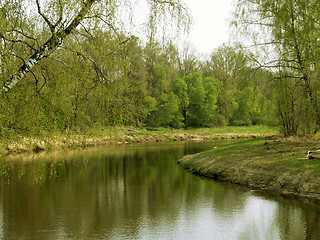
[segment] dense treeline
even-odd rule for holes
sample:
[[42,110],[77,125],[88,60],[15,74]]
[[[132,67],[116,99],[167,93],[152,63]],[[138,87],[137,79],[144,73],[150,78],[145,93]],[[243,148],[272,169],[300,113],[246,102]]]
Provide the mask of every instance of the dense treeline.
[[[233,23],[237,33],[245,33],[246,41],[252,40],[249,48],[239,44],[223,45],[213,51],[208,58],[202,57],[189,46],[178,47],[171,43],[170,38],[157,43],[159,32],[166,32],[166,20],[171,19],[175,30],[188,28],[190,20],[187,7],[179,0],[162,1],[148,0],[150,12],[146,33],[150,41],[146,44],[125,28],[127,22],[122,20],[123,8],[131,9],[130,0],[108,2],[104,5],[94,0],[49,0],[44,2],[21,0],[7,0],[0,3],[0,82],[2,86],[0,98],[0,136],[5,137],[14,134],[34,134],[50,132],[81,131],[120,125],[181,128],[188,127],[205,127],[231,125],[280,125],[285,136],[301,134],[316,134],[320,129],[319,86],[319,12],[320,6],[318,1],[287,0],[283,1],[258,1],[239,0]],[[25,6],[32,3],[34,11],[26,11]]]
[[[223,46],[213,53],[210,61],[200,61],[197,56],[182,54],[173,44],[162,45],[155,43],[144,45],[134,36],[120,36],[126,41],[119,41],[119,37],[110,32],[100,31],[92,38],[73,38],[56,51],[54,55],[46,59],[29,74],[24,82],[20,82],[9,94],[1,95],[1,136],[13,131],[17,133],[39,133],[43,131],[87,130],[93,128],[115,125],[159,126],[179,128],[186,127],[205,127],[229,125],[275,124],[275,119],[273,115],[273,105],[266,89],[257,85],[261,78],[268,78],[268,72],[251,68],[243,50],[228,46]],[[3,58],[1,67],[2,71],[1,80],[4,81],[6,74],[12,63]]]

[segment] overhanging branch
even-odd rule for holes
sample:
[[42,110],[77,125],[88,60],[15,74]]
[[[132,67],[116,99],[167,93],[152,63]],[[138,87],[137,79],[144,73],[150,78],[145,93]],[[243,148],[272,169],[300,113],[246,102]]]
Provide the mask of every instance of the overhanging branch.
[[52,32],[52,36],[38,49],[34,52],[32,56],[18,69],[17,73],[12,76],[9,80],[5,82],[2,91],[7,92],[11,90],[17,83],[23,79],[28,72],[44,57],[49,54],[59,46],[61,45],[65,37],[70,34],[73,30],[77,28],[77,27],[84,18],[86,14],[90,11],[91,7],[96,0],[86,0],[82,5],[82,7],[78,14],[77,14],[72,21],[66,28],[61,30],[56,33]]

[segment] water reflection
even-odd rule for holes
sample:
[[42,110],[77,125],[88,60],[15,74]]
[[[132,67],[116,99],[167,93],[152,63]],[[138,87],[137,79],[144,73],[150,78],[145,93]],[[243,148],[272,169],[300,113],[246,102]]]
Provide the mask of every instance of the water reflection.
[[199,178],[184,171],[176,164],[176,160],[186,154],[195,153],[219,144],[217,141],[212,143],[185,143],[119,146],[112,148],[93,149],[27,160],[21,159],[0,162],[0,238],[5,239],[129,239],[320,239],[319,214],[317,209],[286,201],[279,201],[272,198],[263,197],[255,192],[228,184],[221,184]]

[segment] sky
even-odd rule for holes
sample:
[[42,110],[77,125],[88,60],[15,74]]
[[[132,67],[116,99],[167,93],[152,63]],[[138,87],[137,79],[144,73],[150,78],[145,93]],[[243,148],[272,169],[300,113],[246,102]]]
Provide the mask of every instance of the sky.
[[[206,54],[210,53],[222,44],[229,41],[229,24],[227,20],[228,18],[230,19],[233,7],[232,6],[233,0],[180,0],[188,6],[190,10],[193,17],[194,23],[188,36],[182,37],[181,41],[190,42],[199,53]],[[136,9],[136,20],[137,25],[139,25],[148,20],[146,14],[148,11],[146,1],[138,1],[135,7]],[[136,30],[137,35],[143,39],[145,37],[145,33],[141,27],[137,26]]]
[[[189,8],[193,17],[194,24],[193,25],[188,36],[182,36],[178,41],[183,44],[177,44],[182,46],[186,43],[190,43],[189,46],[194,47],[196,51],[202,54],[209,54],[224,43],[229,41],[229,27],[228,18],[230,19],[232,11],[232,4],[233,0],[182,0]],[[135,6],[136,10],[136,19],[138,24],[146,21],[146,14],[145,14],[148,10],[146,4],[139,4]],[[142,29],[137,28],[136,31],[139,36],[144,40],[145,34]]]
[[232,0],[185,0],[185,2],[188,6],[194,19],[194,24],[188,37],[187,40],[194,45],[195,49],[201,53],[205,54],[211,52],[225,42],[229,42],[229,24],[227,20],[228,18],[230,19],[232,11]]

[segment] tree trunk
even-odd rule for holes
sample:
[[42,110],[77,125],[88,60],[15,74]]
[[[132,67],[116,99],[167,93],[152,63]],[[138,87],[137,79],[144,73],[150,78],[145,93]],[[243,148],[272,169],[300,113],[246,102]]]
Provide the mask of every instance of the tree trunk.
[[86,0],[82,5],[82,7],[78,14],[74,17],[73,21],[64,29],[52,34],[52,36],[37,50],[34,53],[18,70],[17,73],[12,76],[4,85],[2,91],[7,92],[11,90],[18,82],[22,80],[25,76],[33,67],[35,65],[43,58],[51,52],[61,45],[65,37],[70,34],[73,30],[77,28],[77,27],[84,18],[86,14],[90,11],[92,4],[97,0]]
[[301,50],[297,39],[298,37],[296,33],[296,28],[295,19],[292,13],[291,20],[291,24],[294,43],[294,45],[293,45],[300,71],[302,75],[301,79],[302,79],[305,85],[305,88],[308,95],[311,103],[316,115],[316,126],[314,130],[314,134],[315,134],[319,131],[320,127],[320,111],[316,94],[315,93],[311,84],[310,76],[308,73],[307,68],[302,58],[302,52]]

